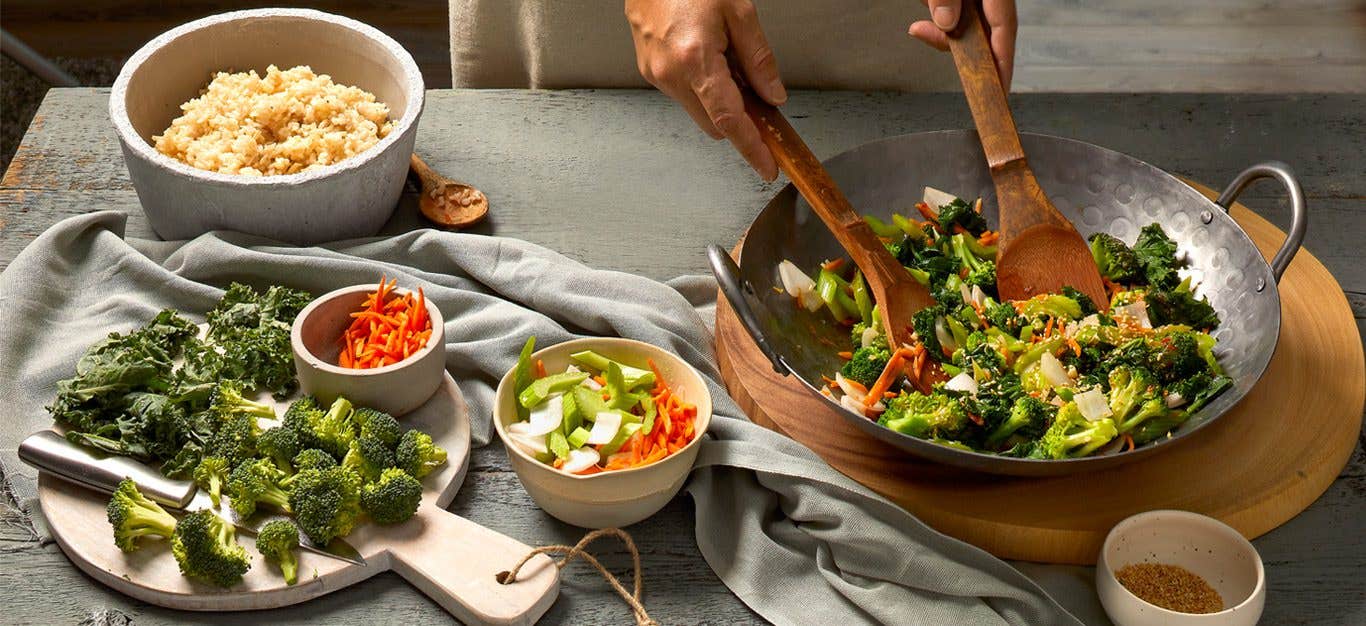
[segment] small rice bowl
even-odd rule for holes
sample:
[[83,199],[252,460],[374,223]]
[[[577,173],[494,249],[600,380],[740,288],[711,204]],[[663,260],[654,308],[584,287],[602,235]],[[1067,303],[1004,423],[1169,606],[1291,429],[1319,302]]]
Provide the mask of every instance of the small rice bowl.
[[369,92],[353,86],[337,84],[327,74],[315,74],[309,66],[297,66],[284,71],[271,64],[263,77],[255,72],[217,73],[200,95],[181,106],[182,112],[161,135],[152,137],[158,151],[198,169],[247,176],[266,176],[294,174],[333,164],[371,148],[392,130],[388,107]]

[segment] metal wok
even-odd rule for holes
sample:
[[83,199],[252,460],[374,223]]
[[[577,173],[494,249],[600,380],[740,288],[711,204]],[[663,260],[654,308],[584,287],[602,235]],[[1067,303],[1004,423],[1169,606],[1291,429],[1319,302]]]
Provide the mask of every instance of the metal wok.
[[[1235,384],[1166,437],[1126,452],[1063,460],[1017,459],[951,448],[892,431],[825,398],[832,410],[871,436],[919,457],[980,472],[1029,476],[1061,475],[1097,470],[1157,454],[1221,417],[1240,401],[1257,382],[1274,354],[1282,320],[1277,282],[1302,243],[1306,224],[1306,208],[1300,187],[1287,165],[1271,162],[1255,165],[1238,174],[1214,203],[1167,172],[1128,156],[1083,142],[1043,135],[1021,134],[1022,143],[1043,189],[1085,237],[1102,230],[1131,243],[1143,225],[1159,221],[1191,265],[1183,274],[1193,277],[1221,317],[1216,355]],[[710,250],[711,263],[725,296],[778,374],[794,374],[813,394],[819,395],[822,378],[843,365],[836,353],[848,345],[848,331],[824,315],[796,307],[781,289],[776,267],[784,258],[808,269],[827,259],[845,256],[838,243],[790,184],[769,202],[748,229],[738,267],[717,245]],[[965,130],[910,134],[869,143],[831,158],[824,163],[859,212],[885,217],[911,209],[927,184],[965,198],[983,197],[988,222],[996,223],[995,191],[975,131]],[[1287,188],[1293,214],[1291,231],[1270,264],[1226,211],[1249,182],[1273,176]]]

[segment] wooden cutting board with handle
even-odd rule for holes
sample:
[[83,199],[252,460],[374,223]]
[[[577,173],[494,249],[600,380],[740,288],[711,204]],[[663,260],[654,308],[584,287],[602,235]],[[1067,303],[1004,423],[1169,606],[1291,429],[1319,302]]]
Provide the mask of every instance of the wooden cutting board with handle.
[[558,592],[558,571],[549,558],[541,554],[524,567],[517,583],[502,585],[494,578],[526,555],[531,547],[444,510],[460,488],[468,465],[470,442],[470,416],[464,399],[450,374],[433,398],[415,412],[399,417],[400,425],[429,433],[448,453],[448,463],[423,479],[424,495],[416,516],[393,527],[362,522],[346,539],[367,562],[361,566],[300,550],[298,584],[286,586],[277,568],[260,557],[252,537],[239,531],[238,539],[254,560],[242,583],[226,590],[181,576],[167,540],[143,539],[141,549],[128,555],[115,548],[105,512],[108,497],[41,472],[39,479],[39,499],[48,525],[61,548],[82,571],[115,590],[155,605],[194,611],[229,611],[273,608],[307,601],[389,570],[397,572],[461,621],[474,624],[531,624],[553,604]]

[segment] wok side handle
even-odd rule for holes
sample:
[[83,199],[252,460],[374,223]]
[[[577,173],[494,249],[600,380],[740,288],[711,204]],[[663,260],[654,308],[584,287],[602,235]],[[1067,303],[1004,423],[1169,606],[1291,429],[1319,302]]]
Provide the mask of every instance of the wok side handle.
[[763,335],[758,319],[745,296],[747,290],[752,292],[752,288],[740,279],[740,269],[724,248],[714,244],[708,247],[708,256],[713,273],[717,280],[720,290],[737,314],[742,324],[763,353],[770,361],[775,372],[784,376],[790,373],[780,356]]
[[1290,167],[1285,163],[1277,161],[1267,161],[1249,167],[1238,174],[1226,187],[1215,202],[1227,212],[1240,194],[1251,182],[1264,178],[1275,178],[1285,187],[1289,197],[1292,215],[1291,226],[1285,240],[1269,263],[1274,277],[1278,283],[1286,269],[1300,248],[1307,230],[1307,206],[1301,186]]

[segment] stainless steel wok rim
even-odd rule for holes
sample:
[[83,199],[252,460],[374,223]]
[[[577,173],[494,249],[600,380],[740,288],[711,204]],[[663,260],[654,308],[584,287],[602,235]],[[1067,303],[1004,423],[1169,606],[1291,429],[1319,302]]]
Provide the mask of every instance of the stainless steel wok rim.
[[[772,348],[755,321],[747,303],[737,307],[737,295],[746,290],[752,294],[753,288],[739,280],[745,260],[745,247],[741,246],[739,266],[721,248],[714,246],[710,257],[722,290],[753,337],[781,375],[793,374],[809,392],[818,396],[865,433],[916,456],[951,465],[1000,474],[1030,476],[1070,474],[1100,469],[1144,458],[1206,428],[1238,404],[1252,387],[1230,389],[1217,402],[1223,406],[1214,414],[1206,416],[1213,406],[1206,407],[1190,418],[1193,423],[1187,430],[1129,451],[1100,456],[1055,460],[1024,459],[950,447],[887,429],[839,404],[795,369],[785,357]],[[1256,268],[1260,296],[1270,298],[1276,303],[1274,320],[1268,323],[1273,342],[1265,357],[1252,364],[1245,375],[1257,382],[1265,372],[1278,344],[1281,325],[1277,282],[1303,240],[1306,221],[1303,194],[1290,168],[1279,161],[1256,164],[1239,173],[1214,202],[1180,179],[1137,158],[1087,142],[1044,134],[1021,133],[1022,138],[1070,145],[1115,159],[1150,176],[1169,179],[1190,191],[1193,198],[1199,198],[1210,221],[1225,219],[1241,239],[1233,244],[1257,249],[1248,235],[1227,213],[1239,194],[1252,180],[1271,177],[1281,181],[1290,196],[1293,219],[1286,241],[1271,263],[1262,260]],[[824,160],[828,167],[861,154],[878,150],[885,145],[916,140],[931,141],[938,135],[948,141],[961,141],[970,136],[976,144],[975,129],[933,131],[894,136],[862,144]],[[801,200],[790,183],[781,188],[765,206],[752,225],[756,226],[778,208]]]

